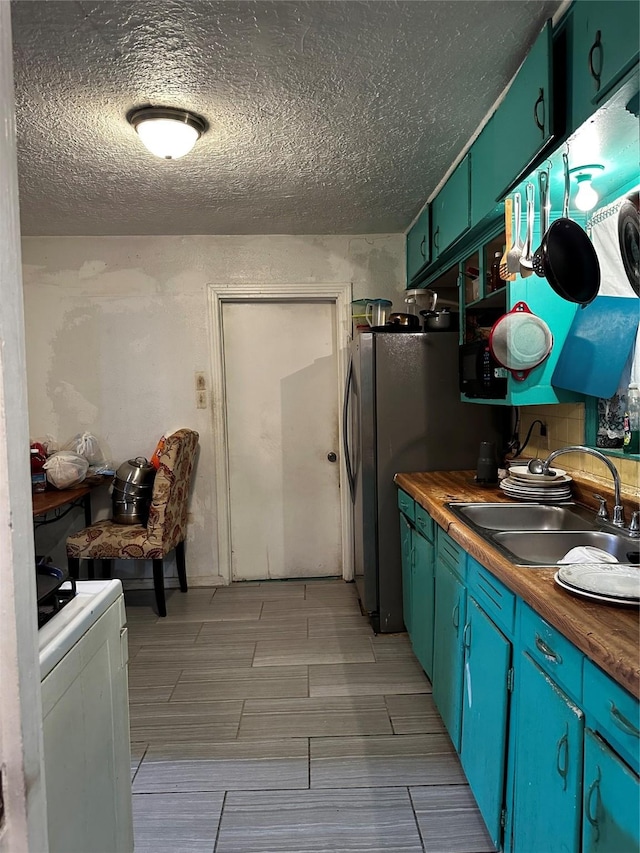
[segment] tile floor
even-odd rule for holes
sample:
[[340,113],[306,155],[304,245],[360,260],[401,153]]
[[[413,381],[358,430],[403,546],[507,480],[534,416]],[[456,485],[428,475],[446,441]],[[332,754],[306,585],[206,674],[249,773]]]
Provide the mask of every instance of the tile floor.
[[266,582],[168,593],[168,617],[159,620],[152,610],[152,592],[127,593],[134,820],[137,853],[424,853],[486,853],[493,849],[431,697],[431,686],[412,654],[406,634],[375,636],[359,608],[355,587],[337,580]]

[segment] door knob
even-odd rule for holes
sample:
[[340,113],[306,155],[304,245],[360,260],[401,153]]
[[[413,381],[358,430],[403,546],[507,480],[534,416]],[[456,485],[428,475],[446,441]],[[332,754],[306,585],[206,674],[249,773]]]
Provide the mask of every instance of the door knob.
[[335,463],[337,460],[337,456],[335,452],[330,452],[326,455],[329,462]]

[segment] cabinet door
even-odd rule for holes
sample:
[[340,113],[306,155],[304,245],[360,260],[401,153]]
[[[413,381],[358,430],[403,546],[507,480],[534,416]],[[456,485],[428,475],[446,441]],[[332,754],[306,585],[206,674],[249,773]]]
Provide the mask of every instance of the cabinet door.
[[485,126],[471,147],[471,226],[475,225],[497,210],[497,199],[504,183],[499,186],[496,174],[496,141],[494,127],[496,117],[492,117]]
[[640,18],[639,3],[626,0],[591,0],[591,2],[577,2],[573,7],[569,24],[571,65],[570,102],[571,129],[575,129],[592,114],[597,106],[611,91],[614,86],[638,60]]
[[583,853],[619,853],[640,849],[640,789],[638,776],[591,730],[587,729],[585,733],[584,776]]
[[463,659],[462,634],[466,611],[466,589],[454,574],[442,561],[438,560],[436,566],[436,594],[433,665],[433,697],[456,750],[460,751]]
[[531,169],[534,162],[552,138],[552,28],[549,20],[532,47],[503,101],[499,106],[493,118],[494,151],[496,174],[496,182],[500,194],[506,193],[510,187],[515,186],[523,175]]
[[507,734],[508,690],[508,678],[511,659],[511,643],[503,635],[473,599],[468,598],[467,619],[463,635],[465,652],[462,721],[461,762],[475,798],[496,849],[501,847],[501,816],[503,805]]
[[513,750],[515,763],[514,796],[512,826],[514,853],[531,853],[538,850],[547,853],[563,853],[579,850],[580,841],[583,737],[584,715],[545,673],[524,653],[519,659],[515,702],[517,730]]
[[470,167],[471,159],[468,153],[454,171],[432,204],[432,256],[434,260],[462,234],[470,227]]
[[400,533],[401,555],[402,579],[403,611],[403,617],[406,629],[410,636],[412,633],[411,612],[412,590],[413,554],[412,526],[404,514],[400,512]]
[[427,206],[421,213],[411,229],[407,235],[407,243],[406,247],[407,255],[407,281],[408,283],[430,262],[430,210]]
[[100,853],[104,851],[133,851],[133,843],[127,668],[127,640],[124,625],[124,602],[122,598],[115,602],[78,640],[42,682],[43,746],[46,790],[49,850],[53,853]]
[[414,653],[428,677],[432,678],[433,661],[434,617],[435,608],[434,595],[434,549],[432,544],[414,529],[413,533],[414,555],[412,583],[412,607],[411,618],[412,632],[411,636]]

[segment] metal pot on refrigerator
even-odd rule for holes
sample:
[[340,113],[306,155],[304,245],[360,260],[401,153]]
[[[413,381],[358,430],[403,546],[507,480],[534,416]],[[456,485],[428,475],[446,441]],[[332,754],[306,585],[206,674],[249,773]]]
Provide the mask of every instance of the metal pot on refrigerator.
[[452,318],[451,311],[446,307],[438,311],[421,311],[420,313],[424,321],[424,331],[450,330],[452,327]]
[[388,323],[389,325],[401,327],[408,331],[419,331],[420,327],[420,322],[418,317],[409,313],[399,313],[393,313],[389,316]]

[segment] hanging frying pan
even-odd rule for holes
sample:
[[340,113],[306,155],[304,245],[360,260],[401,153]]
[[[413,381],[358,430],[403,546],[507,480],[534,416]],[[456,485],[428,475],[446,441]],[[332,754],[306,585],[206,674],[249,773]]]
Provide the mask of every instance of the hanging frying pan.
[[569,198],[569,178],[568,157],[566,152],[563,156],[565,175],[565,185],[563,209],[563,216],[551,224],[543,236],[540,246],[535,253],[533,261],[534,271],[540,276],[544,276],[557,294],[567,301],[578,303],[584,306],[593,301],[598,293],[600,285],[600,265],[593,245],[583,228],[568,218]]
[[[637,207],[632,200],[626,199],[621,206],[618,215],[618,235],[622,262],[630,284],[636,295],[640,296],[640,215]],[[635,198],[639,198],[636,193]]]
[[525,303],[521,301],[515,304],[513,309],[498,319],[491,329],[489,340],[489,346],[491,353],[497,362],[511,371],[514,379],[521,381],[525,379],[533,368],[542,363],[550,353],[553,343],[553,337],[547,324],[540,318],[533,314]]

